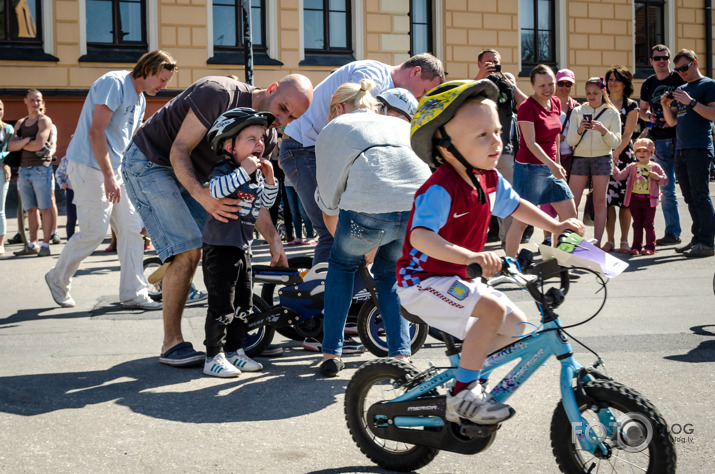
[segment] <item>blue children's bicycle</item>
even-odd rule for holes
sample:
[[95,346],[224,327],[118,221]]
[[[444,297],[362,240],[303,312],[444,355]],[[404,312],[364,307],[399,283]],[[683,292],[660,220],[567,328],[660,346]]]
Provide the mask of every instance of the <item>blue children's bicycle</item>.
[[[497,401],[504,402],[553,355],[561,364],[560,390],[562,399],[555,409],[551,424],[551,443],[558,466],[565,473],[627,472],[672,473],[677,468],[674,441],[663,418],[653,404],[636,391],[616,382],[596,369],[602,364],[600,357],[593,367],[584,367],[575,360],[567,332],[554,311],[564,300],[569,286],[568,271],[553,260],[536,265],[527,275],[521,273],[512,260],[495,280],[502,282],[507,281],[527,290],[541,312],[542,324],[536,331],[493,353],[488,357],[483,370],[489,372],[517,360],[516,366],[490,391]],[[451,423],[445,419],[446,397],[443,392],[455,379],[460,356],[452,336],[443,333],[449,367],[432,367],[420,373],[412,365],[392,359],[373,360],[363,365],[350,380],[345,397],[345,416],[350,433],[362,452],[375,463],[386,469],[398,471],[411,471],[427,465],[442,450],[466,454],[476,454],[488,448],[494,440],[500,425],[478,425],[465,420],[460,423]],[[603,304],[606,298],[605,280],[598,276],[603,292]],[[415,315],[403,314],[414,322],[422,322]],[[476,276],[478,269],[469,269]]]

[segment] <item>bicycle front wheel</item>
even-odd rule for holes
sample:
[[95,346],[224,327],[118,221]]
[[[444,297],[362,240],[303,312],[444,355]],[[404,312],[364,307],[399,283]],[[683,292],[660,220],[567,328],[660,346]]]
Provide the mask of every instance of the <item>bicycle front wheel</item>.
[[[583,416],[594,429],[583,435],[598,439],[608,447],[608,453],[596,455],[582,450],[573,430],[579,427],[572,427],[561,401],[557,406],[552,419],[551,428],[551,442],[554,455],[561,471],[565,473],[625,472],[672,473],[676,471],[676,452],[673,438],[669,432],[665,421],[653,404],[637,392],[621,384],[612,381],[596,380],[583,385],[588,398],[575,391],[578,406]],[[615,419],[605,422],[606,417],[599,417],[601,410],[610,409]],[[612,422],[612,428],[604,425]]]
[[368,419],[367,412],[374,403],[395,398],[405,393],[404,385],[408,376],[414,376],[419,373],[412,365],[393,359],[379,359],[365,364],[355,374],[348,385],[345,397],[344,408],[347,425],[353,439],[364,454],[371,460],[385,469],[404,472],[419,469],[432,461],[439,451],[438,449],[412,445],[402,442],[381,439],[371,431],[374,421]]
[[[158,257],[148,257],[143,262],[144,277],[147,278],[163,265],[162,260]],[[162,301],[162,279],[154,283],[148,283],[148,294],[151,299],[155,301]]]

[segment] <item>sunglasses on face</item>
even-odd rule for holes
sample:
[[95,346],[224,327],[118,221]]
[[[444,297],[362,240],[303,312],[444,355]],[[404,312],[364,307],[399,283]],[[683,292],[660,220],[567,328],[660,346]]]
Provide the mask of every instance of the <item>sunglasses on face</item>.
[[686,65],[679,67],[675,67],[674,70],[681,73],[685,73],[693,63],[692,61]]
[[557,86],[562,87],[571,87],[572,85],[572,83],[571,82],[563,81],[558,81],[557,84]]
[[655,61],[668,61],[670,58],[670,56],[666,56],[668,55],[664,56],[656,56],[652,57],[652,60]]

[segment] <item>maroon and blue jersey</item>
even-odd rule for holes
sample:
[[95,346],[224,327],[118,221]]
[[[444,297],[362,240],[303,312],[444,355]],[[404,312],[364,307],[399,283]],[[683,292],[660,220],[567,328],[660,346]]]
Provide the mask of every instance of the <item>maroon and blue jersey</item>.
[[478,175],[479,182],[487,197],[487,203],[480,203],[477,190],[463,179],[451,165],[443,164],[437,170],[419,189],[416,193],[404,243],[402,256],[397,263],[397,284],[402,287],[410,287],[432,276],[459,276],[466,279],[466,266],[443,261],[429,256],[415,249],[410,243],[412,229],[423,227],[433,231],[449,242],[475,252],[481,252],[485,246],[491,216],[508,217],[518,207],[520,199],[509,183],[495,170],[487,170]]

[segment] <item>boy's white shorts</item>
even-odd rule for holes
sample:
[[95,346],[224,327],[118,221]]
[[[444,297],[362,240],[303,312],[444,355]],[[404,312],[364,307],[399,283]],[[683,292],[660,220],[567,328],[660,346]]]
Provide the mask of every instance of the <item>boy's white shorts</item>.
[[455,276],[443,277],[439,276],[429,278],[422,282],[408,288],[398,287],[398,293],[401,305],[409,312],[419,317],[429,325],[463,340],[471,327],[479,319],[471,316],[475,306],[483,295],[490,295],[503,300],[507,308],[507,315],[517,308],[503,293],[483,283],[481,279],[465,280]]

